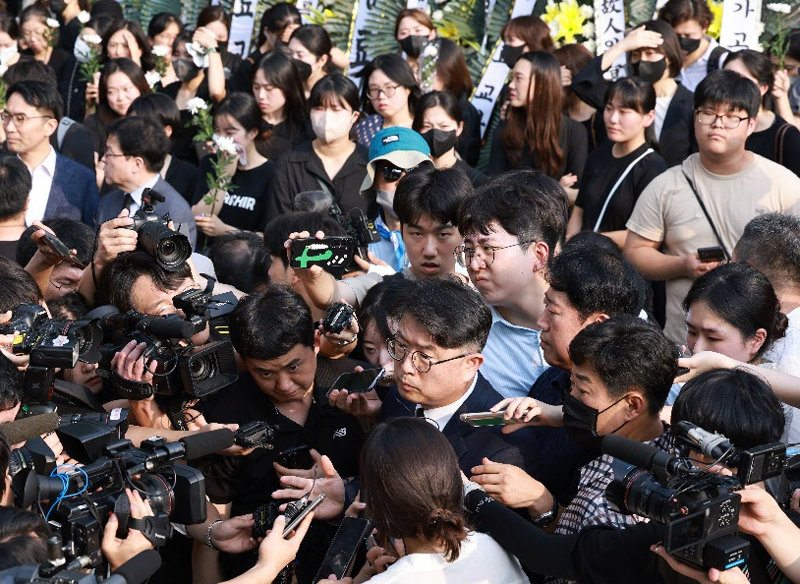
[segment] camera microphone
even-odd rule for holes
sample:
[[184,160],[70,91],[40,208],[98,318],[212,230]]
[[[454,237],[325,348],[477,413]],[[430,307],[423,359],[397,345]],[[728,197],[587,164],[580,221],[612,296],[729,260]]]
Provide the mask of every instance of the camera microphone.
[[6,439],[10,446],[11,445],[22,443],[39,436],[56,430],[59,425],[59,417],[57,413],[53,412],[18,419],[11,422],[0,424],[0,432]]
[[142,584],[158,570],[161,564],[161,558],[159,554],[156,550],[150,549],[141,552],[117,568],[108,579],[104,580],[106,584]]
[[680,421],[675,425],[678,436],[682,438],[698,451],[713,460],[719,460],[733,450],[733,446],[727,438],[723,435],[707,431],[700,427],[687,421]]
[[680,459],[652,445],[643,443],[615,434],[610,434],[603,437],[601,444],[602,453],[609,455],[641,468],[658,472],[665,472],[669,474],[680,472],[685,467]]
[[180,440],[185,449],[185,456],[186,460],[191,460],[199,458],[227,448],[234,444],[234,433],[230,430],[226,428],[204,432],[197,432],[186,436]]

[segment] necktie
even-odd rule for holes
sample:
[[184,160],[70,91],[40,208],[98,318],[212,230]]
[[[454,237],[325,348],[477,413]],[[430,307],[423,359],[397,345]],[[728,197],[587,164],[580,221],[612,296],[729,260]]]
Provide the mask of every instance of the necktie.
[[417,407],[414,414],[416,418],[425,418],[424,413],[424,411],[422,407]]
[[125,193],[123,201],[123,208],[128,210],[129,212],[129,216],[132,216],[133,214],[131,211],[131,207],[135,202],[130,193]]

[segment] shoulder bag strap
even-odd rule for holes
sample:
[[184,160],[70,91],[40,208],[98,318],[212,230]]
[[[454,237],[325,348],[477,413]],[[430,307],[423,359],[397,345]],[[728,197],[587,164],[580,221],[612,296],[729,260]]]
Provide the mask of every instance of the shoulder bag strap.
[[683,174],[698,202],[724,254],[727,261],[731,262],[731,257],[720,236],[698,192],[690,178],[682,168]]
[[600,213],[593,229],[594,232],[598,232],[601,223],[603,219],[610,201],[620,185],[637,163],[654,151],[652,148],[648,148],[646,151],[629,164],[622,174],[618,179],[609,192],[601,209]]
[[785,122],[776,132],[773,152],[775,162],[782,165],[784,157],[785,137],[792,125],[788,122]]

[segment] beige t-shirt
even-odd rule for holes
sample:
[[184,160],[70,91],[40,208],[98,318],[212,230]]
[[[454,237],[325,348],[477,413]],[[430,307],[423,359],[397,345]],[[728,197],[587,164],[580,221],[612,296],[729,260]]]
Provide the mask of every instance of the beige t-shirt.
[[[700,162],[699,154],[692,154],[680,166],[672,167],[654,179],[642,193],[627,224],[629,230],[644,238],[663,243],[664,254],[682,256],[696,253],[698,248],[719,246],[718,242],[682,171],[686,172],[698,191],[728,252],[731,253],[745,226],[755,216],[768,212],[800,214],[800,179],[788,169],[753,153],[754,159],[744,170],[732,175],[715,175],[706,170]],[[692,283],[692,279],[680,278],[667,281],[666,335],[675,342],[684,343],[686,338],[685,316],[681,304]]]

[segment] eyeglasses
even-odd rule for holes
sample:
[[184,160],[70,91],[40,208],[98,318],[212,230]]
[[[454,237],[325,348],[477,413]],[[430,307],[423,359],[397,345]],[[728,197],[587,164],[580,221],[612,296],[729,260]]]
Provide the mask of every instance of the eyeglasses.
[[0,114],[0,118],[3,124],[7,124],[13,120],[15,126],[19,127],[26,123],[29,119],[45,118],[49,119],[53,117],[48,115],[36,116],[28,116],[24,114],[19,113],[15,114],[7,111],[2,111]]
[[[430,370],[432,366],[463,358],[475,354],[474,352],[467,353],[450,358],[438,361],[433,361],[430,357],[419,351],[410,352],[413,367],[420,373],[426,373]],[[409,355],[408,348],[400,342],[394,337],[386,339],[387,350],[391,358],[396,361],[401,362]]]
[[[493,247],[485,245],[479,245],[474,248],[469,248],[463,244],[457,247],[453,253],[458,263],[463,267],[468,267],[475,255],[478,254],[480,259],[488,266],[492,265],[495,259],[495,255],[496,251],[527,244],[532,243],[533,239],[528,241],[522,241],[502,247]],[[482,248],[484,249],[479,255],[478,250]]]
[[742,121],[750,119],[750,117],[741,117],[727,114],[723,115],[720,115],[713,111],[701,110],[697,110],[695,113],[697,121],[701,124],[706,125],[714,125],[718,119],[721,119],[723,127],[727,129],[734,129],[738,127]]
[[394,97],[400,85],[386,85],[382,87],[377,87],[373,86],[368,88],[368,96],[372,99],[378,99],[382,92],[388,99]]
[[129,155],[122,153],[116,153],[112,152],[108,149],[106,149],[103,153],[103,158],[114,157],[126,157]]
[[78,290],[78,283],[73,282],[65,283],[57,282],[49,279],[50,284],[56,289],[60,291],[69,292],[73,292]]

